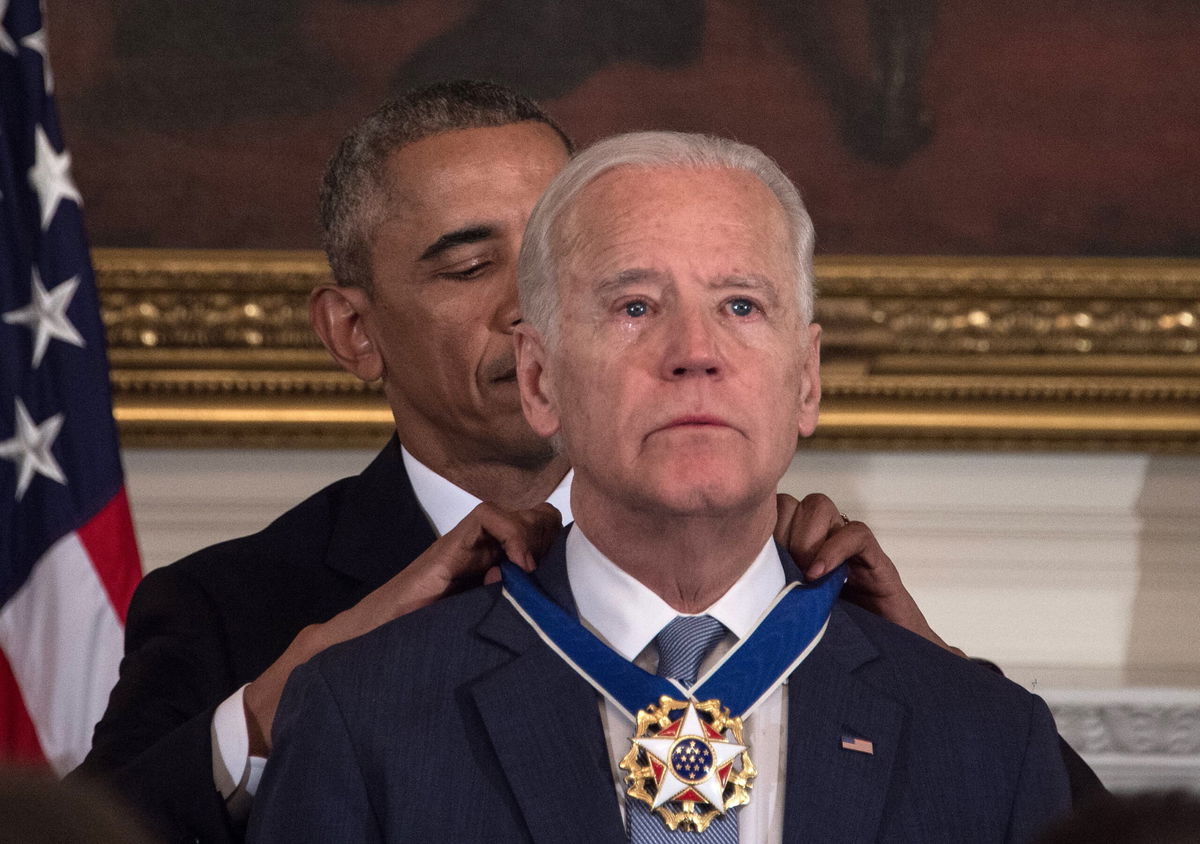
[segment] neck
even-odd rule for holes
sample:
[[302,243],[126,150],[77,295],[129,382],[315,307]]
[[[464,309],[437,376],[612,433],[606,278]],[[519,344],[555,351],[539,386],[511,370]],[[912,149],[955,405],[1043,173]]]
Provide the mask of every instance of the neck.
[[459,459],[452,455],[433,451],[408,448],[415,458],[438,474],[479,499],[501,504],[504,508],[514,510],[528,508],[544,502],[557,487],[570,468],[565,458],[548,454],[543,458],[516,465],[499,459],[470,461]]
[[703,612],[720,598],[749,568],[772,534],[777,515],[774,501],[750,507],[737,513],[685,515],[650,512],[645,509],[606,506],[578,489],[578,475],[572,497],[572,509],[577,525],[605,556],[656,594],[681,614]]

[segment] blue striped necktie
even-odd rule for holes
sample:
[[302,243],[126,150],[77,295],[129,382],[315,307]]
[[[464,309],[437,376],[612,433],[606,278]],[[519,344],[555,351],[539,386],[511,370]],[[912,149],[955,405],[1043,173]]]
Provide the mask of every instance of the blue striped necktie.
[[[696,682],[702,660],[725,635],[726,631],[721,622],[708,615],[696,616],[678,616],[661,630],[654,641],[659,653],[658,676],[674,678],[688,688]],[[626,806],[631,844],[686,844],[690,842],[716,842],[720,844],[736,844],[738,837],[737,817],[734,811],[717,817],[703,833],[684,831],[671,831],[657,814],[653,813],[643,801],[627,798]]]

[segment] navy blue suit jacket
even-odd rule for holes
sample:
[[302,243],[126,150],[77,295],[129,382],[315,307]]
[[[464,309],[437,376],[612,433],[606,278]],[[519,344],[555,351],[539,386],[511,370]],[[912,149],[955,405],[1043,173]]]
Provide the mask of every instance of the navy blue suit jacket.
[[[493,586],[444,601],[327,651],[293,672],[274,724],[274,749],[251,816],[251,841],[445,841],[624,842],[625,838],[594,690],[544,644]],[[1043,701],[993,673],[855,607],[839,601],[824,639],[789,678],[785,841],[1023,842],[1070,807],[1068,782],[1051,716]],[[561,538],[536,573],[541,587],[561,605],[574,610]],[[841,737],[848,732],[874,742],[873,756],[841,749]],[[789,577],[799,575],[788,559]]]

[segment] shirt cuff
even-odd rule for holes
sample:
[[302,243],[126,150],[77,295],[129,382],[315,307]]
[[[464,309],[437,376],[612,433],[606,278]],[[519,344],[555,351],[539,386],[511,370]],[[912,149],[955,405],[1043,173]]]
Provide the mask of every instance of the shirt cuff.
[[262,757],[250,756],[248,728],[244,707],[244,693],[246,686],[242,686],[216,708],[211,725],[213,778],[217,789],[225,800],[231,816],[235,820],[248,816],[251,799],[256,791],[266,762]]

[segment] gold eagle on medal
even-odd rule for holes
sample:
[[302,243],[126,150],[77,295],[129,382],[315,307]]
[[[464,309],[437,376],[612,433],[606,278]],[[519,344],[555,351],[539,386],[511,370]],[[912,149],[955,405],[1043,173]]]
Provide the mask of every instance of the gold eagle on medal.
[[716,698],[702,702],[676,700],[664,695],[657,705],[652,704],[637,713],[636,731],[629,751],[620,762],[619,767],[627,771],[628,795],[642,801],[661,817],[668,828],[703,832],[716,817],[735,807],[749,802],[749,787],[757,774],[743,741],[743,726],[740,718],[732,717]]

